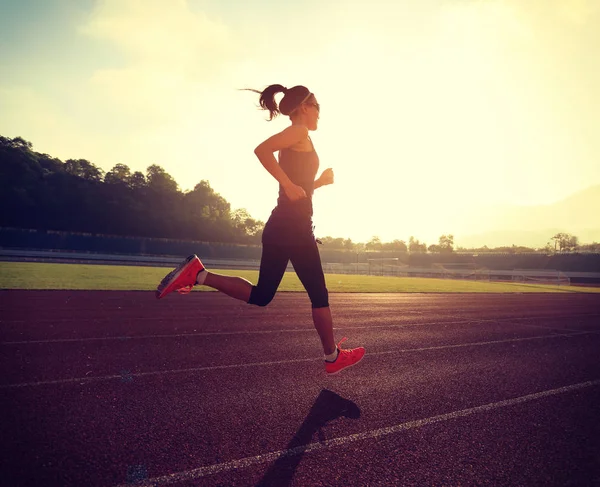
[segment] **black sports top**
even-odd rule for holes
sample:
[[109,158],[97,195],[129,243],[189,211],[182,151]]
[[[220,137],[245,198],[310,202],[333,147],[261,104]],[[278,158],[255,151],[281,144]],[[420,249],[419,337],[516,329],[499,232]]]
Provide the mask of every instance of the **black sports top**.
[[289,149],[282,149],[279,153],[279,164],[291,181],[305,190],[307,197],[296,201],[290,201],[280,184],[277,205],[272,212],[263,232],[263,243],[268,242],[289,245],[314,244],[314,237],[312,229],[312,218],[313,212],[312,199],[315,177],[319,167],[319,159],[313,145],[313,151],[297,151]]
[[303,199],[293,202],[290,201],[281,185],[279,188],[279,196],[277,201],[278,207],[285,209],[291,209],[292,206],[299,206],[309,210],[308,216],[312,216],[312,197],[314,190],[314,182],[319,166],[319,159],[313,145],[313,151],[297,151],[289,149],[282,149],[279,153],[279,165],[293,183],[303,188],[307,196],[306,201]]

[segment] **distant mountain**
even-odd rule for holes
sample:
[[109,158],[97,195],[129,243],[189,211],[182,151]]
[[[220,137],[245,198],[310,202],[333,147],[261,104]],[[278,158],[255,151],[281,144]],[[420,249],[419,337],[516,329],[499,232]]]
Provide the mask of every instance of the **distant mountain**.
[[[470,215],[464,215],[464,228],[469,228],[469,232],[455,234],[455,244],[462,247],[479,247],[485,245],[492,247],[508,245],[520,245],[532,247],[543,247],[557,232],[565,232],[579,237],[580,243],[600,242],[600,185],[596,185],[576,193],[554,204],[534,206],[496,206],[475,210]],[[474,228],[479,228],[481,231],[471,233]]]

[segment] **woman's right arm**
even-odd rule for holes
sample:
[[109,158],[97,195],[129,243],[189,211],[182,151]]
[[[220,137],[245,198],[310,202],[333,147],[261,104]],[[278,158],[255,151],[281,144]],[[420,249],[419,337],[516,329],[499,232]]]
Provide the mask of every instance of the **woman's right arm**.
[[308,134],[308,130],[306,126],[292,125],[281,132],[269,138],[257,146],[254,152],[265,169],[280,183],[289,199],[295,201],[307,197],[304,189],[294,184],[279,165],[274,155],[274,153],[282,149],[290,147],[307,138]]

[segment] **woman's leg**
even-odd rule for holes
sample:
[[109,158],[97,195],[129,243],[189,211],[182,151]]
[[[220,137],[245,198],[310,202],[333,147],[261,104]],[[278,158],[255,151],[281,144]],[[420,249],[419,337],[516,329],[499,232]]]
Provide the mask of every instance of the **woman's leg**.
[[243,278],[235,276],[229,276],[208,272],[203,283],[203,284],[218,290],[236,299],[248,302],[253,286],[251,282]]
[[270,245],[263,245],[258,283],[255,287],[251,282],[243,278],[235,276],[229,276],[208,272],[203,281],[202,284],[218,290],[232,297],[254,305],[267,306],[273,298],[284,274],[289,260],[286,249],[283,247]]
[[260,269],[257,285],[253,287],[249,298],[248,303],[260,306],[267,306],[273,299],[286,270],[289,260],[289,247],[273,244],[263,242]]
[[336,346],[333,331],[333,322],[330,307],[317,308],[313,308],[312,311],[313,323],[319,335],[323,348],[324,354],[329,355],[336,351]]
[[291,259],[297,274],[309,294],[313,310],[313,320],[321,341],[325,357],[325,370],[327,374],[336,374],[347,368],[352,366],[361,361],[366,353],[364,347],[359,347],[351,349],[342,349],[335,345],[333,333],[333,322],[328,300],[328,295],[318,249],[315,241],[314,245],[308,245],[297,248],[292,254]]
[[333,331],[333,322],[328,300],[328,291],[326,287],[324,275],[316,242],[310,245],[294,247],[290,257],[295,270],[300,280],[307,291],[312,304],[312,312],[313,322],[321,341],[325,355],[330,355],[336,351],[336,346]]

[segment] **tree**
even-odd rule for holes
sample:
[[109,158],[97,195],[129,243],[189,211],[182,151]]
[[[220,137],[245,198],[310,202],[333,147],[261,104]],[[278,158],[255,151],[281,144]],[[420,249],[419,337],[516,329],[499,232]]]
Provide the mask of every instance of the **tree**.
[[401,240],[396,239],[391,242],[382,244],[382,249],[385,250],[405,252],[407,251],[407,246],[405,242]]
[[19,136],[12,138],[13,139],[0,136],[0,146],[4,146],[10,148],[19,149],[32,150],[32,143],[26,140]]
[[101,181],[104,175],[104,171],[85,159],[68,159],[64,164],[65,171],[70,174],[85,179],[93,181]]
[[193,191],[187,193],[186,198],[190,203],[196,206],[194,211],[202,217],[214,220],[224,217],[230,218],[231,214],[231,206],[226,200],[211,187],[209,181],[203,180],[194,187]]
[[323,237],[319,237],[319,238],[323,245],[325,245],[329,248],[336,249],[341,249],[345,248],[344,245],[344,239],[342,238],[335,238],[330,236],[327,236]]
[[382,248],[382,243],[380,237],[376,236],[373,236],[370,241],[366,243],[366,246],[365,246],[367,250],[381,250]]
[[243,236],[249,236],[251,237],[257,235],[264,227],[264,223],[261,221],[252,218],[246,209],[236,209],[232,214],[232,219],[236,228],[240,231]]
[[600,243],[594,242],[590,244],[580,245],[579,248],[580,251],[587,252],[600,253]]
[[579,241],[578,237],[565,233],[561,232],[554,235],[550,240],[554,240],[554,251],[557,252],[557,247],[560,252],[564,252],[573,251],[577,249],[579,245]]
[[409,252],[422,253],[420,252],[424,253],[427,251],[427,247],[425,243],[422,243],[417,239],[410,235],[408,247]]
[[144,187],[148,184],[147,183],[146,179],[143,173],[139,171],[136,171],[130,176],[129,181],[129,186],[133,189],[139,189]]
[[146,176],[148,185],[148,187],[156,191],[164,193],[174,193],[178,191],[178,185],[176,182],[161,166],[155,164],[148,167]]
[[129,185],[129,183],[131,176],[130,168],[124,164],[116,164],[105,176],[105,182],[111,184],[122,184]]
[[454,244],[453,235],[443,235],[439,237],[439,242],[440,252],[449,253],[453,252],[453,246]]

